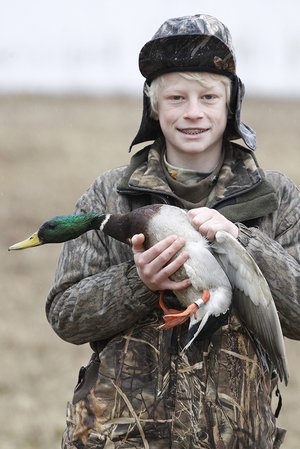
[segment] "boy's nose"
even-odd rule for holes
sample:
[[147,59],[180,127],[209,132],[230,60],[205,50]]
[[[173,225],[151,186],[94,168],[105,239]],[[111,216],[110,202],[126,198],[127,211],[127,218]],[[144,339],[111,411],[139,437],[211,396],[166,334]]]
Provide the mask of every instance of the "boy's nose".
[[203,107],[199,101],[193,100],[189,100],[191,101],[187,102],[185,111],[184,116],[185,118],[196,119],[203,117],[204,112],[203,111]]

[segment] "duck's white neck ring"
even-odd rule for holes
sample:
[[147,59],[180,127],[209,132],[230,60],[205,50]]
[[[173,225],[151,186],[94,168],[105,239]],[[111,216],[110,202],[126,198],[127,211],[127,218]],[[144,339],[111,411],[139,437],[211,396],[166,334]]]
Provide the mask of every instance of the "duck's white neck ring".
[[109,220],[111,216],[111,214],[106,214],[106,216],[104,220],[102,222],[100,226],[100,230],[103,231],[105,227],[105,226]]

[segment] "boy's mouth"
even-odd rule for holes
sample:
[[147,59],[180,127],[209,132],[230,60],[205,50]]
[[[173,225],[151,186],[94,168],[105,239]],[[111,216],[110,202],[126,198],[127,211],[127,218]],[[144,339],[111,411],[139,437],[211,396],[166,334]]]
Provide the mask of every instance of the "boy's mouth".
[[184,134],[190,135],[194,135],[201,134],[209,130],[209,128],[204,129],[194,128],[191,128],[187,129],[177,129]]

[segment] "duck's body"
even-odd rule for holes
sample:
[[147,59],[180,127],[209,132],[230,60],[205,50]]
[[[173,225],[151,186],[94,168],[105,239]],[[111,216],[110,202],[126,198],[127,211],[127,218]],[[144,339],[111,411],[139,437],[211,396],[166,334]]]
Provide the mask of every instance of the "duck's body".
[[189,346],[202,329],[210,316],[218,316],[227,312],[232,302],[232,288],[237,288],[234,298],[234,304],[242,320],[250,331],[257,337],[277,369],[280,377],[287,383],[288,375],[284,343],[280,323],[272,296],[266,280],[253,259],[234,237],[223,231],[217,232],[214,243],[210,244],[191,224],[185,211],[174,206],[157,204],[143,207],[126,214],[103,214],[91,213],[79,215],[56,217],[43,224],[36,233],[26,241],[14,245],[9,249],[21,249],[46,243],[58,243],[72,239],[92,229],[99,229],[106,234],[123,242],[129,243],[133,235],[140,233],[145,234],[145,247],[149,248],[167,236],[175,234],[184,238],[186,243],[182,251],[187,251],[190,257],[184,264],[171,278],[176,281],[189,277],[192,285],[184,290],[174,292],[180,303],[188,309],[183,312],[170,311],[165,318],[166,323],[161,327],[170,328],[190,317],[190,329],[194,331],[187,346]]
[[[185,239],[186,243],[181,251],[185,251],[189,254],[189,258],[178,271],[171,276],[172,280],[179,281],[189,276],[192,285],[183,290],[179,290],[174,292],[182,306],[187,308],[196,303],[196,307],[189,309],[188,315],[171,313],[165,317],[166,324],[161,327],[166,328],[172,327],[173,323],[185,321],[183,317],[190,318],[190,328],[194,327],[194,337],[199,334],[210,315],[218,316],[227,312],[231,304],[232,294],[232,290],[231,285],[227,276],[215,257],[212,252],[212,248],[207,239],[194,229],[189,220],[186,212],[179,208],[167,205],[156,205],[152,207],[146,207],[147,212],[152,211],[153,214],[143,214],[143,207],[139,211],[139,222],[141,225],[147,215],[147,221],[143,225],[141,229],[146,236],[145,246],[148,248],[170,235],[174,234]],[[194,338],[192,338],[187,346],[190,345]],[[197,330],[194,326],[198,323]],[[104,232],[108,231],[104,227]],[[175,320],[178,316],[179,320]]]

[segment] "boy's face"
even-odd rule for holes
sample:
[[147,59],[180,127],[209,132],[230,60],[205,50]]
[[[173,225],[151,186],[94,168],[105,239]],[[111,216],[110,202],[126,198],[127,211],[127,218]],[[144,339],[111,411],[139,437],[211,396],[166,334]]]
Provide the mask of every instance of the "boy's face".
[[166,141],[167,161],[175,166],[208,172],[214,169],[219,159],[221,153],[223,136],[227,122],[226,90],[224,84],[219,81],[212,81],[207,73],[210,88],[202,86],[198,81],[185,79],[179,74],[175,72],[164,75],[164,82],[160,85],[158,93],[158,119]]

